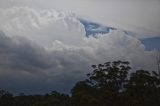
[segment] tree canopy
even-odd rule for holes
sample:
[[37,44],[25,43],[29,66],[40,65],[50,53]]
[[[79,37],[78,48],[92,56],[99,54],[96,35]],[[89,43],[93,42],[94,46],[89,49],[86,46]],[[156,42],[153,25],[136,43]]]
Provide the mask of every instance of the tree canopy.
[[153,71],[142,70],[137,70],[135,71],[131,69],[129,62],[125,61],[122,61],[118,60],[120,61],[107,62],[103,64],[93,65],[92,66],[93,71],[88,74],[87,75],[87,79],[77,82],[73,88],[71,90],[71,95],[59,93],[60,92],[52,91],[51,93],[42,95],[27,95],[23,94],[17,95],[15,96],[8,92],[3,90],[0,90],[0,106],[160,106],[160,80],[159,75],[157,72]]

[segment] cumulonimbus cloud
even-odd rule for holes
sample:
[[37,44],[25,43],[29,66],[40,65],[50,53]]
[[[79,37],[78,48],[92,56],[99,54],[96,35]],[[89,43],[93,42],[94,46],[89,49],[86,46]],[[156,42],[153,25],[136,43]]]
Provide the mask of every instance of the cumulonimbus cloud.
[[146,51],[144,46],[138,39],[128,35],[120,30],[114,30],[107,34],[100,35],[96,35],[96,37],[91,37],[87,38],[85,35],[85,31],[84,27],[73,13],[63,12],[58,12],[53,10],[47,11],[47,10],[39,12],[30,8],[21,8],[18,7],[10,9],[0,9],[0,29],[2,30],[0,33],[0,81],[1,87],[15,92],[19,91],[28,92],[32,93],[36,91],[39,92],[43,92],[47,89],[48,90],[52,89],[65,90],[59,88],[66,88],[66,91],[70,89],[75,82],[84,78],[87,73],[91,71],[90,66],[93,64],[103,63],[107,61],[118,60],[126,60],[130,61],[133,68],[141,68],[154,70],[152,51]]

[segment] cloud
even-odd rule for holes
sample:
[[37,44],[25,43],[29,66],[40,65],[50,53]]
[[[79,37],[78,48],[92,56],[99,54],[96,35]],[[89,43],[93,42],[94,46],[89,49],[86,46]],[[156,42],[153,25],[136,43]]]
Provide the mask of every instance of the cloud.
[[5,8],[17,6],[26,6],[34,8],[38,10],[49,9],[54,8],[63,11],[71,11],[77,14],[81,17],[84,18],[109,26],[131,31],[132,32],[136,32],[138,38],[147,38],[160,36],[160,30],[159,32],[160,26],[160,20],[159,22],[160,14],[160,1],[158,0],[107,0],[100,0],[102,1],[96,0],[46,0],[16,0],[12,1],[8,0],[1,0],[1,4],[0,2],[1,7]]
[[76,15],[72,13],[68,12],[60,12],[53,10],[37,11],[33,9],[21,7],[22,8],[16,7],[17,8],[5,9],[0,9],[0,29],[2,30],[0,33],[0,81],[1,87],[10,91],[16,92],[35,93],[43,93],[52,90],[57,90],[65,92],[68,92],[75,82],[85,78],[86,74],[91,71],[90,65],[95,64],[103,63],[107,61],[118,60],[118,59],[130,61],[132,66],[137,69],[141,68],[154,70],[152,51],[146,51],[144,46],[138,39],[128,35],[120,30],[114,30],[107,34],[99,35],[95,35],[98,37],[91,37],[87,38],[85,35],[85,31],[84,27],[78,19]]
[[[60,40],[66,43],[75,43],[79,42],[80,44],[80,35],[81,37],[84,35],[85,31],[82,24],[80,22],[73,13],[69,12],[65,13],[66,12],[59,12],[52,9],[50,10],[44,10],[39,12],[34,10],[30,8],[24,7],[13,7],[15,8],[5,9],[1,9],[0,12],[1,17],[0,20],[0,29],[1,29],[7,34],[5,35],[13,36],[17,35],[22,36],[24,36],[31,40],[32,40],[40,44],[50,46],[53,40]],[[75,35],[76,36],[71,36],[71,35]]]

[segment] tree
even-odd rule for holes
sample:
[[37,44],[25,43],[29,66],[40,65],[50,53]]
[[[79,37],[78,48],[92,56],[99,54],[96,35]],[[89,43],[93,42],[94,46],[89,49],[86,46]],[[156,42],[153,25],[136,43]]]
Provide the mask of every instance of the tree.
[[118,60],[120,61],[107,62],[102,65],[102,64],[97,65],[99,66],[93,65],[92,64],[93,70],[93,72],[88,74],[89,79],[87,79],[87,82],[91,84],[91,85],[96,87],[97,88],[102,89],[106,89],[111,91],[115,91],[117,92],[125,90],[124,87],[125,89],[125,83],[129,80],[127,79],[128,71],[132,68],[129,66],[129,62],[125,61],[122,61]]
[[157,101],[160,101],[160,81],[158,77],[157,78],[157,74],[156,72],[150,73],[149,71],[141,70],[137,70],[136,72],[131,74],[130,79],[127,85],[127,89],[125,93],[128,99],[130,105],[137,106],[159,106],[160,104],[160,102]]
[[126,85],[128,81],[127,74],[128,76],[128,71],[131,69],[129,65],[129,62],[123,61],[114,61],[112,62],[107,62],[103,64],[96,65],[92,65],[93,70],[91,73],[87,74],[88,77],[89,78],[84,81],[81,81],[76,84],[72,90],[72,99],[74,106],[91,106],[89,105],[96,106],[107,106],[105,105],[113,106],[117,106],[117,105],[121,106],[120,103],[121,99],[120,92],[126,91],[125,90],[125,85]]
[[128,73],[131,69],[129,65],[129,62],[123,61],[114,61],[112,62],[106,62],[105,64],[93,65],[92,66],[93,70],[91,73],[87,74],[88,78],[84,81],[81,81],[76,84],[72,90],[72,100],[73,106],[124,106],[160,106],[160,81],[159,74],[153,71],[152,74],[150,71],[142,70],[133,71],[130,75]]
[[155,49],[154,51],[154,55],[156,63],[157,69],[159,76],[160,78],[160,50],[159,49]]
[[70,97],[68,95],[64,94],[62,94],[56,91],[52,91],[50,94],[46,94],[45,97],[44,95],[42,100],[40,100],[36,101],[33,105],[34,106],[70,106]]
[[101,102],[99,101],[98,94],[99,94],[95,88],[87,84],[86,81],[79,81],[73,88],[71,91],[72,93],[72,99],[71,97],[72,105],[75,106],[97,106],[101,105]]
[[158,73],[154,71],[153,72],[144,70],[138,70],[134,71],[130,74],[127,72],[131,70],[131,69],[129,65],[129,62],[123,61],[114,61],[112,62],[107,62],[103,64],[96,65],[92,65],[93,70],[91,73],[87,74],[88,78],[86,80],[77,82],[71,91],[72,95],[71,96],[54,91],[48,94],[42,95],[28,95],[22,94],[15,96],[8,92],[3,90],[0,90],[0,106],[160,106],[160,78]]
[[0,106],[13,106],[13,95],[10,93],[6,91],[2,90],[0,90]]

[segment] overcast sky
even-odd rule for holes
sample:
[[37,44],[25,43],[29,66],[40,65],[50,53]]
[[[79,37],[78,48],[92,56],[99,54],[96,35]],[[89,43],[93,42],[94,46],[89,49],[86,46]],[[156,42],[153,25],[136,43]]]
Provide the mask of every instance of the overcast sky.
[[[152,70],[156,70],[153,50],[148,51],[140,39],[160,37],[160,0],[82,0],[0,0],[0,88],[16,93],[24,92],[25,93],[45,93],[54,90],[68,93],[69,91],[77,81],[84,79],[86,74],[92,70],[90,67],[93,64],[97,64],[120,59],[130,61],[133,69],[140,69],[140,68]],[[81,22],[79,18],[105,25],[107,26],[111,26],[118,29],[105,34],[99,34],[94,37],[87,38],[85,27]],[[120,29],[124,29],[132,32],[136,34],[135,36],[131,36]]]

